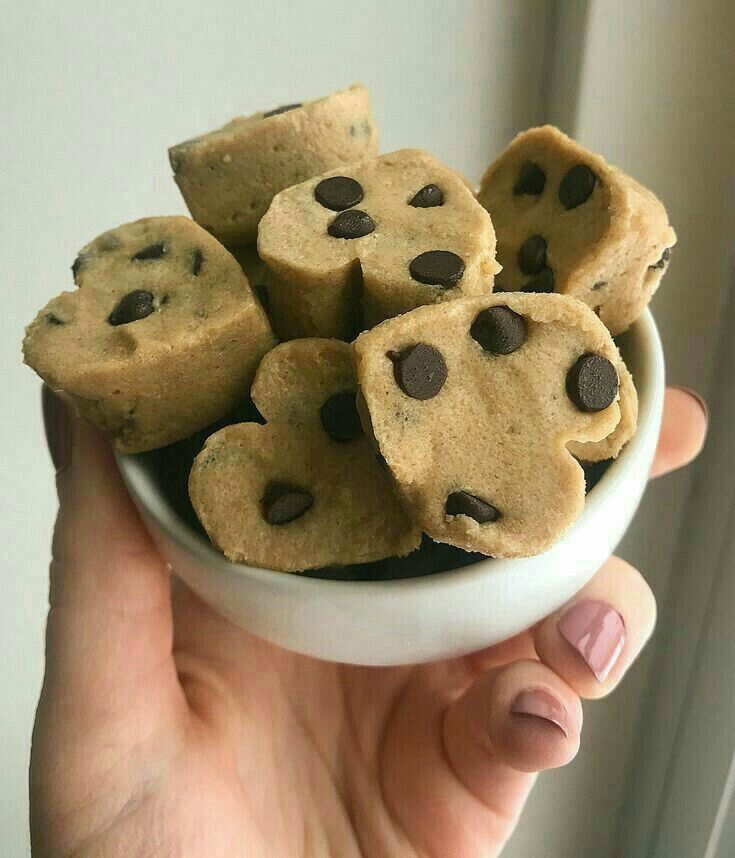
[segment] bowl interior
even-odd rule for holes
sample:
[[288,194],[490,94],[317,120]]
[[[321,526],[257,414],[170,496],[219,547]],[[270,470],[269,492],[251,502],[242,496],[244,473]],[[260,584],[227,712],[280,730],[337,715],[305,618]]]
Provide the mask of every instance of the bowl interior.
[[[210,543],[194,512],[188,496],[188,476],[193,461],[209,435],[226,425],[246,421],[264,422],[254,405],[247,401],[243,406],[216,423],[175,444],[142,454],[117,456],[118,463],[124,478],[137,503],[173,538],[202,560],[217,565],[225,563],[233,570],[251,568],[229,563]],[[478,564],[485,568],[490,557],[434,542],[424,535],[421,547],[408,556],[352,566],[311,570],[298,576],[343,581],[377,582],[445,574]],[[649,311],[625,334],[615,340],[635,380],[639,396],[639,432],[651,405],[653,379],[649,378],[654,362],[654,346],[657,335],[652,317]],[[635,437],[615,461],[606,461],[584,466],[588,495],[587,506],[594,505],[607,486],[615,482],[617,474],[624,466]],[[257,569],[259,573],[280,576],[284,573]],[[507,564],[515,561],[493,561],[493,564]]]

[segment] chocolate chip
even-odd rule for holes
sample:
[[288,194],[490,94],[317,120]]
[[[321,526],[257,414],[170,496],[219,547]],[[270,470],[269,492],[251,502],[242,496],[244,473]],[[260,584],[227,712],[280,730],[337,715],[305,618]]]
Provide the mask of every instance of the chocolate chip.
[[553,271],[549,268],[544,268],[541,272],[530,280],[522,287],[521,291],[528,293],[552,293],[554,290],[554,276]]
[[431,250],[423,253],[414,258],[409,265],[409,270],[412,277],[419,282],[429,285],[439,286],[443,288],[451,288],[462,278],[465,268],[462,258],[453,252],[442,250]]
[[293,521],[301,516],[313,506],[313,497],[310,492],[296,485],[279,482],[272,482],[267,487],[261,499],[262,516],[269,525],[283,525]]
[[571,168],[563,178],[560,184],[558,194],[561,203],[565,209],[570,210],[584,203],[592,193],[597,177],[587,165],[579,164]]
[[428,184],[419,190],[410,201],[409,205],[420,208],[428,208],[442,206],[444,202],[444,198],[443,193],[437,185],[433,184]]
[[543,193],[545,185],[546,177],[543,171],[537,163],[529,161],[522,166],[513,190],[514,195],[523,195],[527,194],[537,196]]
[[48,313],[45,318],[47,323],[51,325],[58,326],[62,326],[66,324],[66,323],[53,313]]
[[138,261],[160,259],[165,254],[166,250],[165,244],[161,242],[150,245],[137,252],[132,258],[133,261]]
[[317,184],[314,190],[314,196],[318,203],[328,209],[335,211],[342,211],[350,208],[358,204],[364,197],[362,186],[355,179],[344,176],[337,176],[324,179]]
[[507,288],[507,278],[504,272],[499,272],[501,273],[495,275],[494,279],[493,290],[495,292],[501,292],[512,291]]
[[74,279],[75,279],[81,268],[83,264],[83,259],[81,256],[77,256],[72,265],[71,268]]
[[330,235],[336,238],[347,239],[355,239],[363,237],[373,232],[376,227],[372,219],[366,212],[356,209],[350,209],[339,213],[328,226],[327,231]]
[[292,110],[300,107],[303,105],[300,103],[289,104],[280,106],[274,109],[263,114],[263,118],[267,118],[272,116],[281,114]]
[[535,235],[528,238],[520,247],[517,254],[517,260],[519,267],[523,274],[530,275],[535,275],[542,271],[546,265],[546,254],[547,244],[543,237],[539,235]]
[[109,315],[107,320],[111,325],[116,326],[130,323],[145,318],[154,311],[153,296],[150,292],[142,290],[134,290],[123,297]]
[[394,362],[394,375],[396,382],[402,391],[412,398],[420,400],[427,400],[436,396],[441,390],[447,378],[448,373],[446,363],[441,352],[437,349],[425,343],[419,343],[400,352],[391,351],[386,355]]
[[671,252],[671,248],[665,248],[662,253],[661,257],[656,263],[649,266],[649,270],[662,269],[666,266],[670,258]]
[[467,516],[482,524],[498,521],[501,515],[498,509],[485,501],[465,491],[455,491],[448,496],[445,507],[446,514],[454,516],[461,515]]
[[596,291],[602,288],[607,285],[607,281],[600,281],[593,284],[592,289],[594,291]]
[[323,405],[320,412],[321,423],[326,433],[335,441],[346,441],[355,439],[362,434],[362,428],[356,405],[354,392],[341,392],[330,397]]
[[471,336],[487,352],[497,355],[506,355],[515,351],[522,345],[526,338],[526,323],[522,316],[516,313],[506,306],[494,306],[481,311],[474,320],[470,330]]
[[581,356],[567,373],[566,387],[569,398],[582,412],[597,412],[603,410],[615,401],[620,383],[614,366],[607,358],[596,354],[588,353]]
[[204,259],[204,255],[201,249],[198,248],[194,250],[192,255],[191,266],[191,272],[193,276],[198,276],[201,270]]

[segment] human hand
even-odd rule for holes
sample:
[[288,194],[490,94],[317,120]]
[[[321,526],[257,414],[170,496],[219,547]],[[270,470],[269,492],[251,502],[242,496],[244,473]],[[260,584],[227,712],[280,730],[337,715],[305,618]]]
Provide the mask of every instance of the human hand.
[[[285,651],[234,627],[175,580],[147,534],[123,486],[108,444],[44,387],[44,411],[61,504],[54,536],[47,632],[46,672],[34,729],[30,773],[31,833],[34,854],[42,858],[104,856],[168,856],[322,858],[329,856],[476,858],[498,855],[513,830],[538,771],[567,764],[578,751],[582,723],[581,698],[600,698],[615,688],[653,631],[655,600],[639,571],[613,557],[566,607],[505,643],[466,656],[417,666],[370,668],[324,662]],[[669,388],[653,476],[684,465],[700,452],[706,429],[706,411],[691,392]]]

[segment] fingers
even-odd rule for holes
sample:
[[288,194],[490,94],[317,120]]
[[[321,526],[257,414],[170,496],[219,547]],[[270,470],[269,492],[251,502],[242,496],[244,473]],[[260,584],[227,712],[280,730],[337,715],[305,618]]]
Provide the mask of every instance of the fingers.
[[49,445],[56,469],[60,507],[55,530],[50,578],[50,608],[47,626],[47,665],[45,689],[59,703],[65,701],[84,710],[98,700],[109,703],[155,671],[166,671],[175,676],[171,654],[172,626],[168,572],[141,523],[123,485],[108,443],[45,386],[43,390],[44,417]]
[[651,473],[652,477],[659,476],[686,465],[698,455],[704,443],[708,419],[708,409],[703,399],[693,391],[680,387],[669,387],[666,391],[663,416],[660,436]]
[[640,652],[653,631],[656,617],[655,597],[639,571],[620,559],[613,556],[579,593],[559,611],[547,618],[534,629],[534,642],[538,657],[582,698],[601,698],[614,689]]
[[537,661],[515,661],[506,667],[481,675],[461,697],[452,703],[445,714],[443,732],[446,754],[459,780],[485,804],[502,814],[520,806],[533,781],[522,773],[536,772],[565,765],[577,754],[583,717],[580,700],[571,688],[549,668]]

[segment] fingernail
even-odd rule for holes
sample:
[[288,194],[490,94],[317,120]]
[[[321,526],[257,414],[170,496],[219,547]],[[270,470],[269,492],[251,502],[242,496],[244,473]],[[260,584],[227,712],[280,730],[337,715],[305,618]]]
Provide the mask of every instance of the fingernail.
[[69,466],[71,458],[71,425],[66,405],[45,383],[42,388],[42,406],[44,425],[47,443],[52,461],[57,474],[61,473]]
[[625,626],[622,616],[608,603],[595,600],[588,600],[573,604],[558,620],[558,628],[561,634],[583,658],[599,682],[604,682],[622,651],[625,641]]
[[683,392],[693,398],[701,408],[707,422],[709,419],[709,408],[705,399],[696,391],[688,387],[680,385],[672,385],[673,388]]
[[510,712],[514,714],[534,717],[542,719],[553,724],[561,730],[565,736],[569,735],[567,714],[562,704],[550,693],[543,689],[537,688],[524,690],[518,694],[511,704]]

